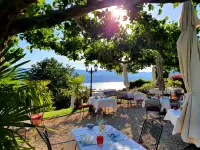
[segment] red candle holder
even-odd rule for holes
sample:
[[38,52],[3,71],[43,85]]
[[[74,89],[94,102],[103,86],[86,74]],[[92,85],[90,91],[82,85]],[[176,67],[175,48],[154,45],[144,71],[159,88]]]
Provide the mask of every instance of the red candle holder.
[[159,95],[156,97],[160,100],[161,99],[161,95]]

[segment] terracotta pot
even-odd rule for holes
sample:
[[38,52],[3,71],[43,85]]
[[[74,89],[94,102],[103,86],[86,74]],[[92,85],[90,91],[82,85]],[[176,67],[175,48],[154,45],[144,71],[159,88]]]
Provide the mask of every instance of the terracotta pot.
[[35,119],[37,120],[32,120],[32,124],[38,126],[42,124],[42,120],[40,119]]
[[32,114],[31,117],[32,123],[33,125],[37,125],[37,126],[42,124],[42,113],[37,113],[39,114]]

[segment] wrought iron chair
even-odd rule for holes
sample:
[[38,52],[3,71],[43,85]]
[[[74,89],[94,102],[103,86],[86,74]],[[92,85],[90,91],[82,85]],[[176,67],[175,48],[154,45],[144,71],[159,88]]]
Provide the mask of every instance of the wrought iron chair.
[[161,107],[160,100],[148,100],[145,102],[146,114],[146,120],[148,118],[147,115],[148,117],[148,112],[158,112],[158,116],[159,115],[157,118],[161,119],[160,118],[160,113]]
[[[75,141],[76,140],[71,140],[60,142],[54,143],[56,144],[51,144],[51,142],[50,142],[48,134],[46,129],[45,129],[41,131],[37,128],[36,129],[40,136],[47,146],[48,150],[52,150],[52,145],[55,145],[67,143]],[[76,150],[76,146],[75,144],[75,148]]]
[[159,124],[154,120],[145,120],[143,124],[143,125],[139,139],[138,143],[140,144],[149,150],[157,150],[158,148],[158,146],[160,142],[161,135],[163,130],[163,126],[160,124]]
[[136,101],[137,106],[142,106],[142,103],[146,98],[147,97],[146,94],[142,93],[139,93],[134,96],[134,100]]
[[175,109],[173,108],[178,109],[179,107],[179,99],[170,99],[170,104],[172,109]]
[[125,91],[120,91],[122,92],[118,95],[118,99],[121,99],[121,103],[124,104],[125,104],[124,101],[126,101],[126,104],[130,106],[131,105],[135,104],[134,97],[129,97],[127,92]]

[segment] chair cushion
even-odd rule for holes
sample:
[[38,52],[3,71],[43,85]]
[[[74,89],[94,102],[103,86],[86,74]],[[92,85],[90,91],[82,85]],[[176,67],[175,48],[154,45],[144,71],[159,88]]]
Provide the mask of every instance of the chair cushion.
[[149,106],[145,108],[147,109],[145,110],[150,111],[160,111],[160,108],[156,106]]
[[145,100],[143,99],[138,99],[135,101],[139,102],[143,102]]
[[84,104],[80,106],[83,108],[92,107],[94,105],[88,104]]
[[134,100],[134,98],[126,98],[123,100]]
[[75,109],[77,110],[82,109],[82,106],[76,106]]
[[32,120],[37,120],[42,118],[42,115],[40,114],[32,114],[31,117]]

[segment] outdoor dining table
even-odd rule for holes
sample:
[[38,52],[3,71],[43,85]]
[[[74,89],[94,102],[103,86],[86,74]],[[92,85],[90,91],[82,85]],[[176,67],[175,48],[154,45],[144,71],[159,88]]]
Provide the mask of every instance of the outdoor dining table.
[[92,105],[96,108],[95,111],[96,112],[97,112],[99,108],[111,107],[115,110],[117,110],[117,103],[115,99],[110,97],[101,96],[98,96],[94,97],[90,97],[88,103]]
[[105,125],[105,130],[108,131],[112,130],[114,131],[118,131],[119,133],[117,140],[113,141],[109,135],[105,132],[103,135],[104,137],[104,141],[102,145],[100,145],[100,146],[95,143],[96,144],[86,145],[86,146],[81,144],[80,141],[82,141],[83,137],[87,135],[92,136],[93,136],[95,142],[96,140],[96,138],[100,130],[99,126],[94,126],[93,129],[88,129],[87,127],[79,128],[72,129],[72,135],[78,146],[79,150],[146,150],[145,148],[136,142],[129,138],[127,136],[110,125]]
[[[168,120],[169,121],[175,126],[176,126],[177,119],[180,117],[181,111],[180,109],[175,110],[177,109],[169,109],[166,114],[164,118],[164,120]],[[175,134],[175,132],[173,129],[173,134]]]
[[127,97],[130,98],[134,98],[132,99],[137,100],[146,99],[146,95],[143,93],[139,93],[127,92]]
[[[170,103],[169,98],[161,98],[160,101],[161,106],[161,110],[162,112],[165,108],[166,110],[166,111],[170,109],[171,109],[171,107]],[[145,108],[146,106],[146,101],[150,100],[148,99],[142,102],[142,107]]]
[[[177,109],[169,109],[167,112],[166,116],[165,116],[164,120],[167,120],[171,122],[174,126],[174,128],[172,134],[173,135],[178,133],[177,131],[177,127],[176,129],[178,123],[177,119],[178,121],[179,118],[181,114],[181,110],[179,109],[175,110]],[[199,142],[200,144],[200,141],[196,141]]]

